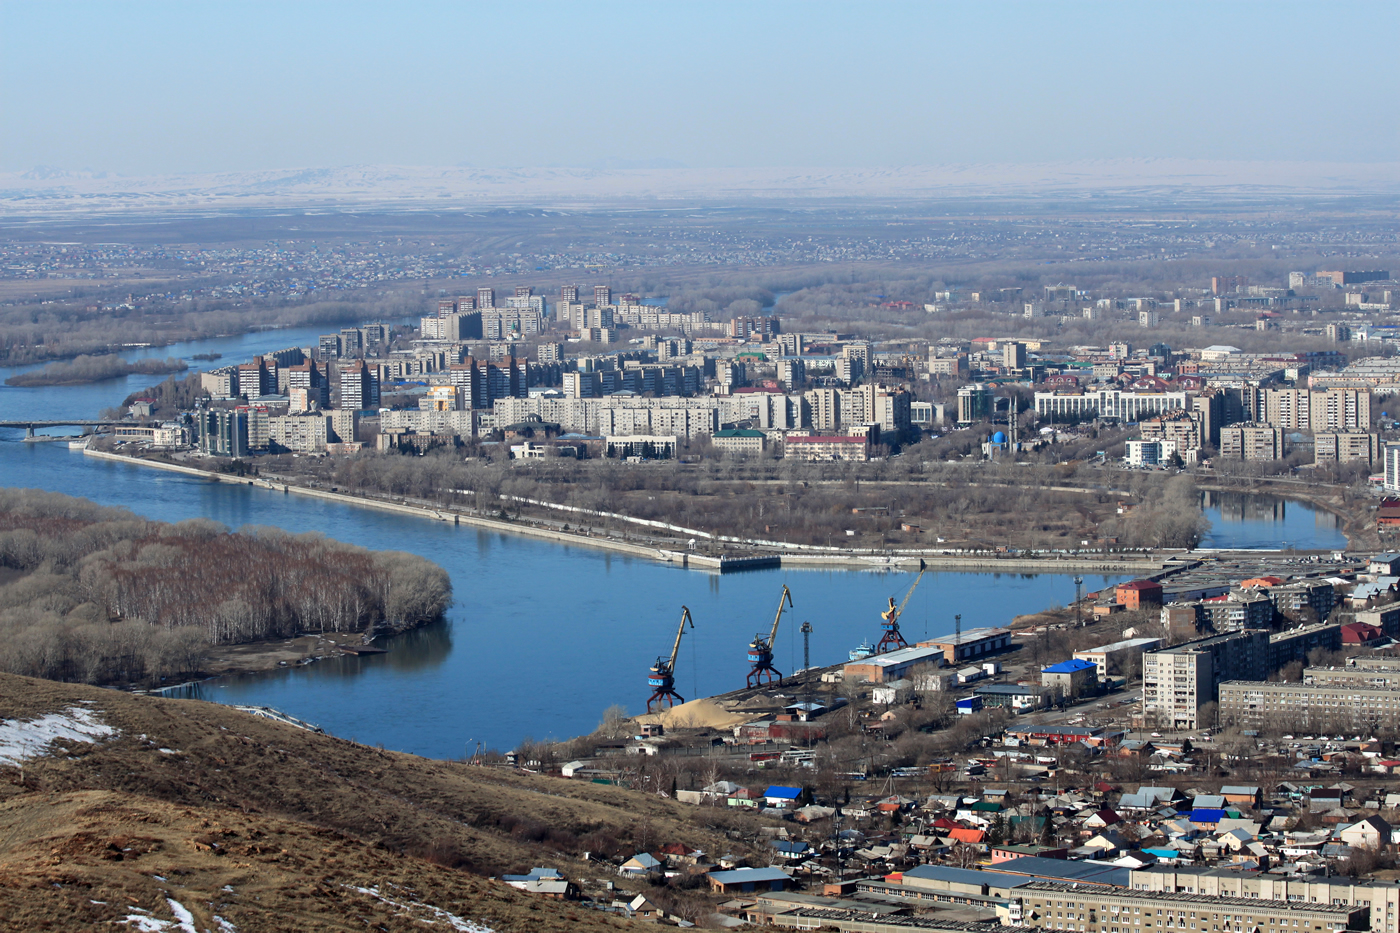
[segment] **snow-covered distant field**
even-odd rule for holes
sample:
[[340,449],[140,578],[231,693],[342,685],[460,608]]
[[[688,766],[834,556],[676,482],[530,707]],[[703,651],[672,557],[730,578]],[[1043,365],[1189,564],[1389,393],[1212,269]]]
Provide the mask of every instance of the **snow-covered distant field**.
[[508,206],[583,208],[641,202],[702,202],[751,203],[816,199],[919,200],[984,196],[1026,198],[1113,196],[1167,198],[1379,195],[1400,193],[1400,163],[1340,163],[1144,159],[1026,164],[932,165],[879,169],[586,169],[582,168],[494,169],[451,167],[371,166],[273,171],[135,177],[42,170],[0,174],[0,216],[287,208],[459,210]]

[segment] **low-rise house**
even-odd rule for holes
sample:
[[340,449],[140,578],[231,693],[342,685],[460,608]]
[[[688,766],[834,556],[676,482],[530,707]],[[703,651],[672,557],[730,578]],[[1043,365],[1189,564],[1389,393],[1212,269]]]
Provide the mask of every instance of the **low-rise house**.
[[619,869],[619,874],[628,875],[643,875],[659,873],[662,869],[662,862],[648,853],[643,852],[635,855],[623,863]]
[[784,840],[774,840],[769,843],[777,858],[792,862],[805,860],[814,854],[807,842]]
[[1262,803],[1262,793],[1260,788],[1256,786],[1227,785],[1221,788],[1221,795],[1228,804],[1245,806],[1251,809],[1258,809]]
[[660,920],[664,915],[664,911],[645,897],[639,894],[628,904],[627,911],[630,916],[646,921],[654,922]]
[[1214,832],[1220,820],[1225,816],[1223,809],[1207,808],[1197,809],[1193,808],[1188,818],[1192,825],[1199,829]]
[[802,793],[800,788],[772,785],[763,791],[763,801],[766,806],[781,809],[795,808]]
[[1122,822],[1122,817],[1112,810],[1106,809],[1095,812],[1084,820],[1083,824],[1086,828],[1093,829],[1102,829]]
[[567,880],[555,869],[536,867],[526,875],[502,875],[501,880],[509,885],[525,892],[556,900],[570,900],[577,899],[579,895],[578,887]]
[[1362,820],[1340,829],[1336,834],[1341,841],[1350,846],[1378,851],[1391,843],[1392,831],[1390,824],[1379,816],[1370,816]]

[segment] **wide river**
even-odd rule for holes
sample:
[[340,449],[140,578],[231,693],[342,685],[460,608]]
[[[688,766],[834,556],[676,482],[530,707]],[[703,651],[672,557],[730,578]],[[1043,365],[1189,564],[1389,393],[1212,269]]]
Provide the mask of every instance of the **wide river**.
[[[747,672],[746,647],[756,632],[769,629],[783,583],[792,589],[795,611],[786,613],[777,639],[776,664],[785,673],[802,666],[801,622],[812,622],[811,663],[833,664],[864,640],[879,639],[879,613],[889,595],[901,600],[915,577],[881,572],[782,570],[716,576],[590,549],[539,542],[402,515],[98,460],[54,443],[22,444],[20,431],[0,430],[0,485],[39,488],[85,497],[167,522],[206,516],[234,528],[252,524],[315,532],[362,546],[416,552],[444,566],[452,577],[456,600],[446,625],[394,639],[386,656],[337,659],[293,670],[206,683],[195,692],[210,700],[274,706],[346,738],[436,757],[459,757],[476,742],[506,750],[527,736],[563,738],[590,731],[612,703],[640,712],[648,695],[646,672],[659,654],[669,653],[683,605],[689,606],[696,624],[681,646],[676,687],[687,698],[741,687]],[[954,614],[961,614],[963,628],[1006,624],[1014,615],[1072,601],[1075,586],[1067,575],[928,574],[908,605],[902,624],[911,641],[952,631]],[[0,386],[0,420],[91,417],[153,381],[139,376],[86,386],[19,389]],[[1283,527],[1293,547],[1340,547],[1335,530],[1314,524],[1306,507],[1290,502],[1286,511],[1217,511],[1212,545],[1276,546]],[[130,354],[185,357],[208,351],[225,354],[214,366],[242,362],[258,352],[313,342],[325,326],[213,340]],[[1087,592],[1119,578],[1085,578]],[[17,371],[0,369],[0,381]]]

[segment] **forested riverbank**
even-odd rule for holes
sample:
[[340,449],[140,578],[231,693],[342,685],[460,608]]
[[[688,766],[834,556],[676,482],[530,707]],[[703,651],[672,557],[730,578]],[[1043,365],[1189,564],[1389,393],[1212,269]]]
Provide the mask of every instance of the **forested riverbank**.
[[0,587],[0,671],[92,683],[138,682],[201,671],[209,647],[291,637],[304,632],[399,632],[442,618],[451,601],[451,584],[445,571],[423,557],[396,551],[375,552],[313,534],[294,535],[276,528],[246,528],[234,533],[219,523],[200,519],[173,524],[149,521],[122,509],[102,507],[87,500],[35,490],[0,489],[0,567],[8,570]]
[[157,375],[187,371],[190,367],[183,361],[172,358],[129,361],[114,355],[84,355],[67,362],[55,362],[38,369],[11,376],[4,381],[6,385],[17,387],[32,387],[78,385],[137,374]]

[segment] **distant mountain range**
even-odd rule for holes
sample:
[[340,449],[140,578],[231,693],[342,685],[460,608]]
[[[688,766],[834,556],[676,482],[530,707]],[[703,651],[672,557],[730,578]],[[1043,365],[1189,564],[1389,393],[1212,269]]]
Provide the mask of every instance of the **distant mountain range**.
[[918,200],[974,197],[1188,199],[1400,194],[1400,163],[1341,163],[1159,159],[1124,159],[1080,162],[913,166],[884,169],[703,169],[672,167],[493,169],[458,167],[368,166],[176,175],[130,176],[40,168],[22,173],[0,173],[0,216],[151,211],[263,210],[277,208],[465,210],[518,206],[575,209],[642,203],[684,202],[745,204],[837,199]]

